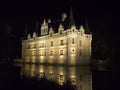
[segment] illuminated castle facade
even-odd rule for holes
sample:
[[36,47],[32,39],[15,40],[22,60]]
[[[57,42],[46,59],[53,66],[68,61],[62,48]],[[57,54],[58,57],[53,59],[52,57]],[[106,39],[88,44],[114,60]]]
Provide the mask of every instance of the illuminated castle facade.
[[[44,20],[40,27],[39,32],[38,34],[35,30],[32,35],[29,32],[26,37],[26,38],[22,40],[22,59],[24,63],[40,63],[57,64],[66,64],[70,65],[85,64],[90,64],[91,58],[91,48],[92,34],[87,30],[89,29],[82,26],[84,25],[79,26],[79,28],[76,27],[73,17],[72,12],[71,10],[69,17],[65,14],[62,15],[62,20],[55,21],[51,22],[50,18],[47,23],[46,20]],[[38,29],[38,24],[37,27]],[[57,25],[56,23],[57,21]],[[57,30],[56,28],[57,26]]]

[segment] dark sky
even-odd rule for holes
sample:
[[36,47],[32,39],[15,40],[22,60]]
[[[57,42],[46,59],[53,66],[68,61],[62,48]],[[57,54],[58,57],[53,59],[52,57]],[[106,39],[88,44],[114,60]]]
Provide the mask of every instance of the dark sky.
[[[65,11],[68,15],[70,11],[70,7],[72,7],[73,11],[73,15],[75,20],[78,25],[81,25],[85,20],[85,18],[87,15],[88,23],[90,30],[93,34],[93,38],[95,41],[96,36],[98,36],[97,38],[101,37],[105,38],[105,40],[111,43],[117,43],[114,41],[117,41],[119,36],[118,31],[118,23],[115,23],[115,22],[117,18],[115,13],[117,10],[117,4],[114,4],[115,1],[96,0],[97,1],[85,0],[39,0],[39,2],[35,1],[21,1],[15,0],[17,1],[5,1],[0,2],[0,23],[1,25],[8,24],[11,26],[13,36],[19,37],[16,39],[23,37],[24,31],[26,25],[32,30],[35,25],[36,21],[40,21],[39,22],[40,25],[45,17],[47,19],[51,18],[52,20],[56,20],[61,18],[61,14]],[[114,30],[113,28],[114,26]],[[2,28],[1,30],[3,30]]]
[[[35,26],[34,25],[36,22],[38,20],[40,24],[44,18],[49,18],[56,19],[61,18],[61,14],[64,12],[68,12],[66,13],[69,14],[70,7],[74,8],[73,9],[73,13],[76,23],[81,24],[82,20],[83,22],[85,18],[87,15],[88,21],[88,23],[92,29],[92,31],[94,27],[94,30],[97,24],[98,26],[99,27],[106,26],[111,26],[112,24],[113,14],[112,9],[115,9],[111,7],[112,3],[112,2],[108,1],[110,2],[99,0],[95,1],[83,0],[40,0],[39,2],[35,1],[13,1],[15,2],[9,1],[5,1],[1,3],[0,8],[0,20],[1,22],[5,22],[11,24],[14,29],[14,30],[23,31],[25,25],[31,26]],[[100,23],[103,26],[99,26]]]

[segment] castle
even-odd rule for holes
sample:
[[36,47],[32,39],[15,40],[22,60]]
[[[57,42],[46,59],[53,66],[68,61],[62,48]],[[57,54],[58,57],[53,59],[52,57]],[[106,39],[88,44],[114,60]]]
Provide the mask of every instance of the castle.
[[[92,35],[86,27],[87,26],[83,27],[83,25],[79,26],[79,29],[75,24],[75,22],[73,16],[72,9],[68,18],[66,14],[64,14],[62,15],[62,19],[55,22],[53,20],[53,22],[49,19],[47,22],[44,18],[43,22],[40,27],[39,33],[36,31],[34,31],[32,35],[29,32],[26,37],[26,38],[22,40],[22,59],[24,63],[40,63],[57,64],[64,64],[73,65],[86,64],[90,64],[91,58],[91,47]],[[37,27],[38,29],[38,24]]]

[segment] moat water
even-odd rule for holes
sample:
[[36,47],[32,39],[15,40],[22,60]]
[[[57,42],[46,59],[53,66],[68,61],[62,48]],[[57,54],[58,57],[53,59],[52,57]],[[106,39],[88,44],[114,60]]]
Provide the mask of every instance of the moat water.
[[118,83],[118,77],[119,75],[117,71],[111,69],[111,68],[104,66],[90,67],[92,66],[70,66],[52,65],[47,65],[37,64],[39,65],[33,64],[17,64],[5,63],[1,63],[0,66],[0,90],[38,90],[42,89],[41,90],[63,90],[117,90],[119,84]]

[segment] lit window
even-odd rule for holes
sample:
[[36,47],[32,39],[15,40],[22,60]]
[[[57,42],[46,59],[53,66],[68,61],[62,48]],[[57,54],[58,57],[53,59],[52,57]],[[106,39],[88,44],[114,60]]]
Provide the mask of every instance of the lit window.
[[60,75],[60,80],[63,81],[64,80],[64,76],[62,75]]
[[63,50],[60,50],[60,55],[63,55]]
[[50,51],[50,55],[53,55],[53,51]]
[[74,38],[72,38],[72,44],[74,44]]
[[51,46],[53,46],[53,41],[51,41]]
[[64,41],[62,39],[61,41],[61,45],[64,45]]
[[34,50],[32,53],[33,57],[35,54]]
[[43,50],[41,53],[41,56],[45,55],[44,54]]

